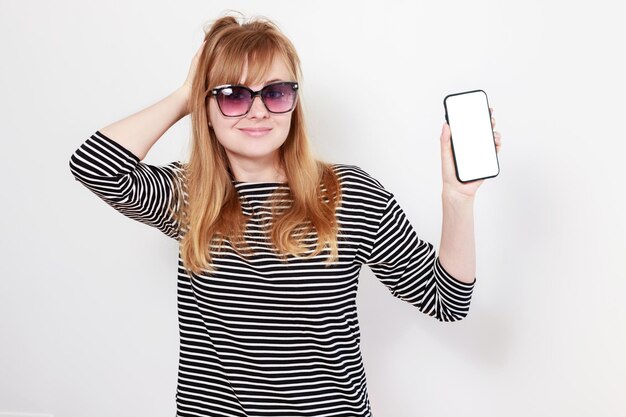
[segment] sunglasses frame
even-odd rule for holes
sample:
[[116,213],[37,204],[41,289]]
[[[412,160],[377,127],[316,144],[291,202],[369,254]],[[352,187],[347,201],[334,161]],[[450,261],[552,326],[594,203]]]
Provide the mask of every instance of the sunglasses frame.
[[[295,108],[297,100],[297,94],[299,87],[298,82],[284,81],[276,82],[265,85],[262,89],[255,91],[248,87],[243,85],[232,84],[228,84],[217,86],[211,89],[211,96],[216,96],[224,89],[237,87],[248,91],[251,95],[250,103],[247,109],[244,113],[237,115],[226,115],[222,109],[220,104],[220,100],[216,99],[217,104],[220,111],[224,117],[241,117],[248,114],[254,102],[255,96],[259,96],[267,111],[273,114],[282,114],[290,112]],[[263,92],[270,87],[276,86],[277,85],[290,85],[296,94],[292,107],[288,110],[280,112],[275,112],[270,110],[265,102]]]

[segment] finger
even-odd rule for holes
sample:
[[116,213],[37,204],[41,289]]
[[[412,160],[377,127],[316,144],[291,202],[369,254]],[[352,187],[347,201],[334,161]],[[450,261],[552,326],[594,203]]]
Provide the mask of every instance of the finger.
[[502,142],[501,138],[501,134],[498,132],[494,132],[494,141],[497,146],[500,146]]
[[450,130],[448,125],[445,121],[442,127],[441,137],[440,135],[441,143],[442,145],[446,145],[450,140]]
[[440,139],[440,146],[441,150],[440,150],[442,161],[445,165],[446,164],[452,152],[451,147],[451,141],[450,137],[451,135],[450,131],[449,126],[446,122],[443,123]]

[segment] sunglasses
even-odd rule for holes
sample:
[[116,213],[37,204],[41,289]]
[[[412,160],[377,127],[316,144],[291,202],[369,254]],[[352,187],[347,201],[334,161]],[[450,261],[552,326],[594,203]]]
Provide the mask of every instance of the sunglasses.
[[211,90],[211,95],[215,96],[220,110],[223,115],[227,117],[237,117],[246,115],[251,108],[255,97],[260,96],[263,103],[269,112],[278,114],[290,112],[294,108],[296,101],[298,86],[298,82],[276,82],[265,86],[261,90],[255,91],[245,86],[239,85],[224,85],[216,87]]

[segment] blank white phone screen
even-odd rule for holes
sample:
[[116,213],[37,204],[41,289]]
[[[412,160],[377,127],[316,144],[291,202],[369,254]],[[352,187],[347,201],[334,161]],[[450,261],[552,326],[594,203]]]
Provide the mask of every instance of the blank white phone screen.
[[475,92],[463,93],[446,97],[445,106],[451,133],[451,136],[458,176],[461,181],[468,181],[496,176],[499,172],[499,167],[496,154],[490,113],[486,93],[480,90]]

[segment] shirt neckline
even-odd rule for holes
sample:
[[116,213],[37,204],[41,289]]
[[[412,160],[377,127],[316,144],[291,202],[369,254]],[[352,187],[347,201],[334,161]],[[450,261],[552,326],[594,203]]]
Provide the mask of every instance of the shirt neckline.
[[267,181],[255,182],[239,181],[231,180],[232,184],[236,187],[243,187],[250,186],[254,187],[259,186],[286,186],[289,184],[286,182],[273,182]]

